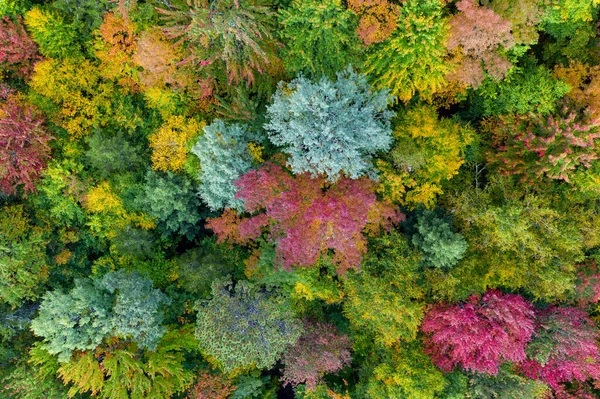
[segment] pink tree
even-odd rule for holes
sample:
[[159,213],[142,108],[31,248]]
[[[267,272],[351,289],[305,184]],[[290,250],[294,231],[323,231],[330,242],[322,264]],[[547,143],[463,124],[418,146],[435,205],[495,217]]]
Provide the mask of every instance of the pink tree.
[[6,195],[16,194],[16,187],[20,185],[24,186],[25,193],[35,191],[35,183],[50,156],[50,148],[47,142],[52,139],[44,126],[45,120],[39,111],[33,106],[21,103],[12,97],[0,107],[0,191]]
[[598,335],[598,330],[594,323],[583,309],[572,307],[552,307],[538,312],[538,324],[534,338],[527,350],[529,355],[522,365],[523,373],[526,377],[543,381],[555,390],[562,391],[561,384],[566,382],[577,381],[583,382],[589,379],[600,379],[600,356],[597,343]]
[[277,243],[277,262],[289,271],[294,266],[308,267],[314,265],[322,254],[334,250],[333,260],[338,266],[338,274],[342,274],[351,268],[359,268],[362,257],[366,251],[366,238],[362,231],[374,232],[382,228],[387,229],[405,217],[390,204],[378,201],[374,192],[375,183],[365,178],[355,179],[341,178],[331,186],[324,177],[312,178],[308,173],[294,177],[278,165],[268,163],[257,170],[250,171],[237,180],[238,192],[236,196],[244,201],[246,211],[255,215],[242,219],[230,209],[219,218],[209,220],[208,227],[217,233],[220,241],[243,243],[256,239],[267,229],[270,239]]
[[282,380],[286,384],[297,385],[305,382],[308,389],[314,390],[325,373],[335,373],[350,364],[351,358],[350,350],[351,344],[350,339],[345,335],[340,335],[335,327],[329,323],[316,322],[308,320],[304,322],[305,332],[298,340],[295,345],[284,354],[282,361],[285,367]]
[[36,62],[41,59],[36,45],[27,33],[23,27],[21,18],[17,16],[16,23],[11,20],[7,15],[0,20],[0,65],[3,69],[11,72],[18,77],[26,77],[30,75]]
[[465,303],[451,305],[443,304],[433,307],[425,316],[421,328],[425,335],[425,349],[436,365],[445,372],[450,372],[456,365],[471,371],[496,375],[502,362],[520,362],[526,359],[525,347],[530,340],[534,329],[534,314],[532,306],[519,295],[503,295],[499,290],[490,290],[482,297],[473,294]]

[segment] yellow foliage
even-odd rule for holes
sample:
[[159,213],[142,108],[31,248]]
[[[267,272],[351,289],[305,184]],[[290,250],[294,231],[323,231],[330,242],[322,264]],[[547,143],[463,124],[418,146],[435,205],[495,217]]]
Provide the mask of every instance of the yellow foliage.
[[159,111],[163,119],[167,120],[178,111],[177,95],[170,90],[157,87],[150,87],[143,93],[148,107]]
[[152,168],[155,170],[179,172],[183,169],[187,158],[189,145],[190,142],[200,131],[205,124],[192,119],[187,119],[181,116],[172,116],[156,133],[152,134],[149,138],[152,151]]
[[249,152],[253,158],[254,162],[259,164],[264,162],[264,160],[262,156],[263,154],[264,146],[254,143],[248,143]]
[[464,162],[463,156],[465,148],[473,141],[475,134],[469,127],[447,119],[439,119],[435,108],[428,106],[419,106],[407,111],[398,119],[394,133],[396,143],[391,152],[393,164],[379,160],[376,164],[380,172],[381,180],[377,191],[390,201],[404,205],[411,206],[422,204],[429,208],[435,205],[436,195],[443,193],[441,184],[456,175],[459,169]]
[[58,112],[51,113],[52,121],[65,129],[75,138],[80,138],[88,134],[89,130],[95,126],[104,126],[110,121],[123,123],[123,126],[135,128],[138,121],[129,117],[119,117],[118,110],[113,109],[111,98],[125,94],[115,86],[101,79],[99,68],[86,60],[74,60],[66,59],[61,61],[49,59],[36,64],[30,83],[31,88],[36,92],[46,97],[59,107]]
[[65,265],[70,259],[72,255],[71,251],[67,249],[62,250],[59,254],[55,256],[55,261],[57,265]]
[[128,212],[124,207],[121,199],[108,182],[103,182],[88,191],[84,203],[84,208],[92,214],[89,218],[88,224],[93,232],[99,236],[109,239],[114,238],[119,230],[128,225],[134,225],[143,229],[151,229],[155,227],[155,222],[149,215]]

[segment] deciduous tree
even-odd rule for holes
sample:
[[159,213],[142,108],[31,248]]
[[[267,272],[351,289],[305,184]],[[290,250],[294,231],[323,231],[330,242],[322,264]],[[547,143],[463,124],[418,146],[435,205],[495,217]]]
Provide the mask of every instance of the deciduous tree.
[[35,184],[45,167],[51,152],[48,142],[53,139],[45,127],[45,119],[37,108],[11,97],[6,103],[0,105],[0,191],[6,195],[16,194],[18,187],[23,186],[25,194],[36,191]]
[[4,16],[0,21],[0,65],[4,71],[7,71],[16,77],[25,78],[29,76],[33,70],[34,64],[41,59],[36,45],[24,29],[21,16],[16,17],[14,22],[9,16]]

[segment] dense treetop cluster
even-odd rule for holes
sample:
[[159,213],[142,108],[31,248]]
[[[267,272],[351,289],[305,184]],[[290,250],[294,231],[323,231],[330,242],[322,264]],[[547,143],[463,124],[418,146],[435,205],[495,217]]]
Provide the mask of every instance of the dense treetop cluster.
[[0,398],[26,399],[587,399],[600,398],[600,0],[0,0]]

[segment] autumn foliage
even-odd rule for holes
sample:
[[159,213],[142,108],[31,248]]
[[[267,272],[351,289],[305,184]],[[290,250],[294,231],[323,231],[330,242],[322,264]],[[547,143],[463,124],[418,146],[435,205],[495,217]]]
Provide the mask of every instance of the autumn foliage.
[[35,184],[50,157],[50,148],[47,142],[52,139],[45,126],[45,120],[38,109],[11,97],[7,102],[0,106],[0,191],[6,195],[15,194],[18,186],[22,185],[26,194],[35,191]]
[[481,373],[497,374],[500,366],[504,362],[520,362],[526,359],[525,349],[532,336],[534,329],[534,314],[532,306],[518,295],[504,294],[496,290],[491,290],[481,297],[477,295],[471,296],[466,302],[453,305],[443,304],[435,305],[425,316],[421,329],[425,334],[425,347],[435,364],[444,371],[449,372],[457,366],[463,369]]
[[381,228],[388,229],[404,217],[390,204],[378,201],[374,193],[375,183],[365,178],[355,179],[342,178],[330,186],[324,177],[311,178],[309,173],[292,176],[281,167],[273,164],[266,164],[261,168],[245,173],[236,183],[239,188],[237,198],[243,199],[245,210],[252,216],[239,218],[229,210],[221,218],[209,219],[208,227],[217,233],[221,241],[228,240],[240,243],[258,239],[263,230],[269,230],[269,239],[277,243],[277,262],[289,270],[292,266],[309,267],[315,264],[321,255],[326,254],[330,249],[334,251],[333,260],[338,266],[338,273],[342,274],[350,268],[358,269],[362,258],[366,251],[366,238],[362,231],[376,231]]
[[399,14],[399,8],[396,4],[392,4],[385,0],[349,0],[347,6],[361,17],[356,32],[363,42],[367,45],[381,42],[387,39],[396,28]]
[[22,20],[19,16],[14,23],[9,16],[5,16],[0,21],[0,65],[3,70],[11,72],[18,77],[28,77],[31,73],[36,62],[42,59],[38,53],[37,46],[29,36],[22,25]]

